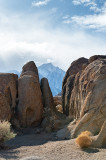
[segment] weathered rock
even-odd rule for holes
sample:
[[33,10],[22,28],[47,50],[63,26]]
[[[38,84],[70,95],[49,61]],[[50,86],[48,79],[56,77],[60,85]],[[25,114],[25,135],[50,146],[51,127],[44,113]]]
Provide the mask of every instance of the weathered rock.
[[76,120],[76,124],[73,129],[73,130],[69,131],[71,132],[71,137],[74,138],[78,136],[82,131],[86,131],[86,130],[90,131],[93,135],[97,135],[100,131],[103,124],[106,118],[106,59],[102,58],[95,60],[91,63],[83,70],[80,71],[76,74],[73,86],[73,89],[70,89],[71,91],[69,107],[69,115],[75,122]]
[[34,73],[36,72],[30,71],[25,71],[27,72],[23,72],[20,77],[24,76],[25,75],[30,75],[36,78],[36,80],[37,78],[39,82],[39,78],[37,74]]
[[14,74],[6,73],[0,73],[0,119],[2,119],[10,121],[11,117],[14,112],[16,105],[17,88],[17,82],[18,76]]
[[40,85],[38,81],[38,80],[39,79],[34,76],[29,75],[25,75],[20,78],[19,77],[18,84],[18,94],[19,102],[17,107],[17,111],[18,117],[21,127],[30,127],[35,126],[39,124],[40,124],[40,123],[42,119],[43,113],[42,96],[40,88]]
[[69,113],[69,106],[71,93],[74,85],[74,81],[75,77],[78,72],[83,70],[88,64],[88,59],[81,57],[83,58],[80,58],[72,63],[71,65],[67,71],[65,76],[63,80],[62,91],[62,99],[63,113],[67,115],[68,117]]
[[7,99],[4,94],[0,92],[0,120],[6,120],[10,121],[12,113],[10,106]]
[[59,111],[57,110],[55,104],[54,106],[54,102],[51,90],[49,86],[48,80],[45,78],[44,77],[41,81],[41,87],[43,99],[44,111],[44,118],[41,125],[42,125],[43,128],[48,132],[50,132],[58,130],[63,126],[65,122],[65,118],[61,112],[57,112]]
[[69,108],[70,102],[70,98],[74,83],[75,76],[73,74],[72,76],[69,76],[68,80],[67,78],[67,82],[63,90],[62,99],[63,113],[68,116],[69,114]]
[[71,65],[67,71],[65,76],[63,80],[63,88],[66,83],[69,76],[75,75],[80,71],[81,71],[84,64],[88,64],[88,59],[87,59],[83,57],[81,58],[80,58],[75,61],[71,63]]
[[90,57],[88,61],[90,62],[88,63],[91,63],[96,60],[99,59],[106,59],[106,55],[95,55],[91,57]]
[[38,70],[34,62],[35,61],[31,61],[27,63],[23,66],[21,75],[22,75],[26,72],[31,71],[38,75]]
[[62,105],[62,97],[60,96],[55,96],[54,98],[53,96],[54,104],[55,106],[60,105]]
[[106,147],[106,120],[105,120],[101,128],[100,132],[97,136],[93,136],[92,138],[92,142],[91,146],[96,147]]
[[43,104],[44,108],[50,109],[49,108],[54,111],[55,109],[53,97],[51,90],[49,86],[49,84],[47,78],[42,78],[41,81],[41,88],[43,100]]

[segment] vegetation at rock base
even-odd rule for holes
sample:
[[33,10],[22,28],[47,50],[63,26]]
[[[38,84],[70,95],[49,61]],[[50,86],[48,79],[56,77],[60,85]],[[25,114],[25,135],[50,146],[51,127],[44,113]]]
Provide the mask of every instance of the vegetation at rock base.
[[11,124],[7,121],[0,121],[0,148],[3,148],[4,146],[5,141],[9,140],[15,137],[17,135],[15,134],[11,131]]
[[82,148],[86,148],[90,146],[92,142],[91,136],[91,132],[87,131],[85,131],[81,133],[76,139],[77,140],[75,140],[78,145]]

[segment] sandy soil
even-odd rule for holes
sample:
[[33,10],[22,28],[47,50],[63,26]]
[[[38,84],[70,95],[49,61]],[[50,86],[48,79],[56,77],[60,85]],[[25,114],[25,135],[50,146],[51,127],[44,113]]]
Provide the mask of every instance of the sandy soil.
[[[106,148],[99,149],[95,148],[91,148],[82,150],[75,144],[75,140],[69,140],[59,141],[55,139],[53,134],[49,134],[41,132],[43,133],[39,134],[35,134],[23,135],[18,136],[14,139],[9,141],[8,144],[10,147],[10,149],[6,150],[1,150],[0,153],[0,160],[41,160],[106,160]],[[28,157],[30,158],[27,158]]]

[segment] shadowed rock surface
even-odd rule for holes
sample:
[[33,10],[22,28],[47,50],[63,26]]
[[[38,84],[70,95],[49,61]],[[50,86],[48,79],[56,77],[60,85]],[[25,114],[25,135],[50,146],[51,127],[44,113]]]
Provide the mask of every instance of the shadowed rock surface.
[[60,96],[58,95],[54,97],[53,96],[54,104],[55,106],[60,105],[62,105],[62,98],[60,94]]
[[11,117],[14,112],[16,104],[17,88],[17,84],[18,76],[14,74],[8,73],[0,73],[0,119],[5,120],[9,120],[10,122]]
[[46,108],[54,110],[55,109],[54,104],[53,96],[48,82],[47,78],[42,78],[41,81],[41,88],[43,100],[43,104],[44,108]]
[[22,73],[20,74],[22,74],[29,71],[33,72],[38,75],[38,70],[34,62],[35,61],[31,61],[27,63],[23,66],[22,71]]
[[32,61],[30,62],[29,62],[23,66],[23,70],[21,76],[18,81],[18,101],[19,101],[17,106],[16,113],[18,119],[20,123],[21,127],[31,127],[39,125],[42,119],[43,115],[43,108],[42,99],[42,95],[39,82],[38,71],[36,66],[34,62]]
[[88,63],[91,63],[96,60],[99,59],[106,59],[106,56],[104,55],[95,55],[91,57],[90,57],[88,61],[90,62]]
[[73,88],[74,83],[74,79],[77,73],[82,70],[85,65],[85,68],[88,64],[88,59],[87,59],[83,57],[81,58],[80,58],[72,63],[68,70],[67,71],[63,80],[62,89],[62,99],[63,113],[67,115],[68,117],[69,113],[69,102],[71,94],[71,92]]
[[[74,134],[74,138],[75,137],[81,132],[85,130],[87,130],[94,134],[94,135],[100,132],[102,126],[106,117],[106,60],[102,59],[100,60],[96,60],[89,64],[82,73],[79,78],[79,82],[75,85],[74,86],[71,97],[70,102],[70,116],[71,116],[75,119],[80,119],[80,121],[76,127]],[[74,112],[71,111],[74,110]]]
[[18,118],[22,127],[28,127],[35,126],[39,124],[40,124],[40,123],[42,119],[43,109],[41,93],[40,86],[38,81],[39,80],[32,76],[24,76],[20,78],[19,77],[18,83],[18,87],[19,103],[17,109]]
[[49,86],[48,80],[45,78],[44,77],[41,81],[41,88],[43,100],[44,112],[44,118],[42,122],[42,127],[48,132],[56,131],[57,130],[62,128],[66,122],[65,123],[65,119],[62,113],[58,112],[58,110],[56,110],[56,106],[54,105],[54,101],[51,90]]
[[[104,122],[106,118],[106,61],[105,56],[93,56],[90,61],[91,63],[81,69],[75,76],[75,78],[73,84],[69,86],[67,82],[65,88],[65,90],[68,88],[70,92],[70,98],[68,93],[66,90],[64,96],[64,104],[67,104],[67,98],[69,103],[69,106],[68,104],[69,114],[70,118],[74,121],[67,126],[69,127],[64,128],[63,133],[61,130],[61,135],[64,136],[64,131],[65,131],[69,137],[70,134],[71,138],[73,138],[77,137],[82,131],[86,131],[86,130],[90,131],[93,135],[96,135],[99,133],[101,135],[101,129]],[[103,133],[106,132],[106,128],[104,126],[103,129]],[[100,142],[97,142],[99,138],[97,138],[96,142],[94,143],[100,143]],[[103,145],[102,140],[101,138],[101,145],[102,146]],[[64,106],[67,107],[67,105],[64,105],[63,108],[64,110]],[[63,88],[63,94],[64,92],[64,86]],[[106,135],[105,138],[103,139],[106,139]],[[100,137],[102,136],[98,136],[100,135],[97,136]],[[65,113],[67,116],[66,112]]]

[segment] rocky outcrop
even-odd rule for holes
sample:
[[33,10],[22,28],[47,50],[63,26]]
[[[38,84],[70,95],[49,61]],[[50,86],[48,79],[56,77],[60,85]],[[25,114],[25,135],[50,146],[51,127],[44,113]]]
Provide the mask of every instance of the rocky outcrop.
[[[84,130],[87,130],[91,132],[95,135],[95,134],[99,133],[99,132],[104,121],[106,117],[106,75],[106,60],[102,59],[100,60],[96,60],[89,64],[81,74],[79,78],[79,80],[74,87],[72,93],[70,100],[70,113],[69,113],[73,118],[74,119],[80,119],[80,121],[77,126],[74,132],[74,134],[75,138],[78,134]],[[75,110],[74,111],[74,112],[71,111]]]
[[6,73],[0,73],[0,120],[6,120],[10,121],[11,117],[14,112],[16,104],[17,88],[17,82],[18,76],[14,74]]
[[67,115],[68,117],[69,113],[69,108],[70,102],[70,98],[74,83],[75,75],[70,76],[68,77],[66,85],[63,87],[63,91],[62,94],[63,92],[62,97],[62,101],[63,109],[63,113]]
[[22,74],[26,72],[30,72],[29,71],[33,72],[38,75],[38,70],[34,62],[35,61],[31,61],[27,63],[23,66],[22,71],[21,75]]
[[106,56],[104,55],[95,55],[91,57],[90,57],[88,61],[90,63],[91,63],[96,60],[99,59],[106,59]]
[[44,112],[44,118],[42,122],[42,127],[48,132],[50,132],[58,130],[64,126],[65,120],[63,119],[65,119],[62,113],[60,112],[58,112],[58,110],[54,104],[54,101],[51,90],[49,86],[48,80],[46,78],[42,78],[44,79],[41,79],[41,88],[43,100]]
[[44,108],[50,109],[54,111],[55,109],[53,97],[49,84],[47,78],[42,78],[41,81],[41,88],[43,100],[43,104]]
[[18,89],[19,101],[17,109],[18,118],[22,127],[30,127],[38,125],[41,121],[42,119],[43,109],[41,93],[40,86],[38,81],[35,77],[28,75],[30,76],[24,76],[20,78],[19,77],[18,84]]
[[93,136],[92,138],[92,142],[91,146],[94,147],[106,147],[106,120],[105,120],[98,135],[97,136]]
[[55,106],[60,105],[62,105],[62,97],[60,96],[55,96],[54,98],[53,96],[54,104]]
[[71,65],[67,71],[63,80],[63,84],[62,87],[64,87],[65,83],[66,85],[67,80],[70,75],[75,75],[80,71],[82,70],[83,66],[88,64],[88,59],[87,59],[83,57],[81,58],[80,58],[71,63]]
[[65,76],[63,80],[62,91],[62,99],[63,113],[67,115],[68,117],[69,113],[69,104],[72,88],[73,90],[74,81],[76,74],[84,69],[88,64],[88,59],[87,59],[83,57],[81,58],[80,58],[72,63],[68,70],[67,71]]
[[12,111],[8,101],[6,97],[3,93],[0,92],[0,120],[6,120],[10,121],[12,115]]
[[[69,98],[68,99],[68,94],[66,94],[66,98],[64,98],[65,104],[67,103],[67,98],[69,101],[69,108],[68,106],[69,112],[69,114],[70,118],[74,121],[69,124],[68,129],[70,132],[71,138],[75,138],[76,137],[83,131],[90,131],[93,135],[97,135],[99,133],[98,138],[100,134],[101,136],[101,129],[104,122],[106,118],[106,61],[105,57],[99,56],[93,58],[90,58],[89,62],[91,63],[88,65],[80,70],[74,75],[75,77],[73,84],[70,88],[66,82],[66,88],[68,87],[71,93]],[[103,133],[106,132],[106,128],[104,126],[103,132]],[[106,136],[104,136],[104,139],[106,139]],[[98,141],[99,138],[96,140]],[[70,127],[71,129],[71,130],[69,129]],[[94,142],[97,143],[99,142]],[[73,123],[74,122],[74,126]]]
[[37,126],[41,122],[43,114],[43,111],[42,96],[39,81],[38,73],[37,68],[34,63],[35,62],[29,62],[23,66],[23,70],[21,76],[18,81],[18,101],[17,109],[16,113],[20,123],[21,127],[30,127]]

